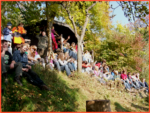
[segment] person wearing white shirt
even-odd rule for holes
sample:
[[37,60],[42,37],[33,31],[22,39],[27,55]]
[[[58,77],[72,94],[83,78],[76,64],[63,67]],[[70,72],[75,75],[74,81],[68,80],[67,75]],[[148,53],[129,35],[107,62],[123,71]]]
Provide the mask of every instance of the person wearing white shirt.
[[132,76],[131,76],[133,83],[138,87],[136,88],[140,88],[141,87],[139,83],[138,82],[138,78],[137,78],[135,73],[134,72]]
[[71,71],[69,68],[70,65],[67,65],[67,64],[70,60],[70,59],[67,61],[64,60],[64,53],[60,53],[58,57],[58,63],[59,61],[61,71],[64,71],[65,70],[67,74],[68,77],[71,77],[72,76]]

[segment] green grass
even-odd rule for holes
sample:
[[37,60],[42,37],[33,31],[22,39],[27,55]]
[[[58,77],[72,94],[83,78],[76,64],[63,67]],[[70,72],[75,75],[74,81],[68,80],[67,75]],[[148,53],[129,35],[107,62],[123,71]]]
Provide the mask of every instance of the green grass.
[[69,79],[65,73],[57,73],[57,71],[52,71],[47,69],[45,70],[42,68],[38,66],[32,68],[48,86],[49,87],[50,87],[52,91],[45,91],[41,90],[37,87],[30,84],[23,78],[22,80],[23,84],[23,87],[21,87],[14,82],[13,79],[14,74],[12,74],[9,78],[9,83],[5,86],[3,82],[2,85],[5,89],[5,91],[2,97],[2,111],[56,111],[86,111],[86,100],[88,100],[109,99],[111,103],[110,102],[111,107],[111,111],[120,111],[118,112],[126,111],[124,112],[133,111],[131,112],[138,111],[149,111],[149,101],[148,103],[149,98],[143,93],[142,92],[143,97],[142,99],[138,93],[137,93],[135,97],[134,94],[131,94],[121,90],[121,91],[116,89],[112,90],[107,89],[107,86],[102,85],[96,80],[95,79],[83,74],[78,74],[76,73],[74,77],[70,78]]

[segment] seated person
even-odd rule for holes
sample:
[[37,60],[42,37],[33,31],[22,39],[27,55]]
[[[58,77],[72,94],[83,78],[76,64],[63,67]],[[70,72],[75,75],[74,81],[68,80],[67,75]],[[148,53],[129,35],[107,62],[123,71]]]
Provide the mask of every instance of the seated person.
[[71,74],[71,71],[73,71],[73,69],[71,65],[67,63],[71,60],[70,59],[66,61],[65,58],[64,53],[60,53],[58,56],[58,63],[59,61],[61,71],[64,71],[65,70],[67,74],[68,77],[74,76]]
[[77,53],[76,48],[75,42],[72,42],[70,49],[75,53]]
[[76,61],[77,59],[77,53],[73,52],[70,48],[70,44],[68,43],[66,43],[64,49],[63,50],[64,54],[66,52],[68,52],[70,57],[73,57]]
[[28,81],[29,82],[34,85],[35,85],[44,90],[50,90],[44,83],[36,73],[31,70],[31,66],[28,65],[28,58],[26,53],[24,52],[28,50],[27,49],[28,44],[24,43],[23,45],[22,43],[20,50],[17,50],[14,52],[13,59],[15,62],[21,62],[22,64],[22,69],[23,73],[22,73],[24,77],[26,77]]
[[99,77],[100,73],[99,67],[97,66],[95,66],[94,74],[96,74],[93,76]]
[[113,80],[119,80],[120,79],[120,75],[119,75],[117,70],[112,71],[114,72]]
[[138,89],[141,88],[142,88],[142,87],[139,82],[137,76],[136,78],[136,73],[133,73],[131,77],[132,79],[132,81]]
[[111,74],[114,78],[114,70],[112,70]]
[[89,65],[87,61],[83,61],[82,64],[82,73],[87,72],[87,74],[93,74],[93,71],[91,66],[90,63]]
[[146,79],[142,79],[142,81],[145,87],[146,87],[146,90],[149,94],[149,87],[146,81],[144,80]]
[[145,86],[141,81],[139,77],[141,75],[138,73],[136,73],[136,75],[138,82],[139,83],[141,87],[145,87]]
[[[64,46],[66,45],[68,40],[70,39],[70,36],[68,36],[68,38],[66,40],[64,38],[62,38],[62,42],[61,42],[61,40],[58,41],[58,47],[61,48],[61,43],[62,43],[63,47],[64,48]],[[60,39],[61,39],[61,38]]]
[[123,70],[121,76],[120,77],[124,83],[125,87],[127,91],[131,91],[131,87],[128,80],[127,75],[125,70]]
[[[74,72],[75,70],[75,65],[73,61],[75,60],[71,57],[69,55],[68,51],[64,53],[64,57],[66,61],[68,60],[70,61],[67,63],[71,65],[71,71],[73,69]],[[70,59],[71,60],[69,60],[69,59]]]
[[52,70],[54,69],[54,66],[55,54],[51,52],[48,56],[48,62],[50,62],[46,65]]
[[30,47],[27,52],[28,60],[32,63],[30,64],[34,64],[33,65],[40,62],[41,64],[42,62],[43,68],[45,66],[45,62],[43,58],[41,58],[39,54],[37,52],[37,47],[34,45],[30,46]]
[[129,82],[130,86],[135,88],[136,89],[140,89],[133,83],[132,79],[131,74],[129,71],[127,75]]
[[84,54],[84,59],[89,63],[90,63],[91,57],[90,53],[89,53],[87,49]]
[[63,45],[67,43],[67,42],[70,38],[70,36],[67,36],[69,37],[65,40],[63,37]]
[[107,70],[108,73],[109,71],[109,67],[105,64],[107,63],[103,63],[102,67],[103,65],[103,70]]
[[106,80],[110,80],[112,77],[111,73],[106,70],[104,70],[103,73],[103,78]]
[[11,72],[11,74],[14,70],[15,74],[15,79],[18,84],[22,86],[22,83],[20,81],[20,76],[22,76],[22,64],[20,62],[16,62],[12,59],[12,55],[8,52],[8,44],[6,40],[2,40],[1,43],[1,60],[2,74],[3,74],[5,78],[5,82],[7,83],[8,81],[7,76],[7,72]]

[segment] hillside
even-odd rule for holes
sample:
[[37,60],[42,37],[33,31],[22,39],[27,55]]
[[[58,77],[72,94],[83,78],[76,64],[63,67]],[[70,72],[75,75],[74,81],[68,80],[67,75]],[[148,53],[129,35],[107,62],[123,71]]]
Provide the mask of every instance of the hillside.
[[33,70],[35,70],[44,82],[50,87],[52,91],[49,92],[45,91],[41,91],[39,88],[29,84],[25,79],[22,79],[22,81],[24,86],[22,87],[18,86],[17,83],[13,83],[13,75],[9,76],[9,82],[6,87],[3,82],[3,87],[5,87],[5,92],[2,96],[2,111],[54,111],[58,111],[56,112],[63,111],[86,111],[86,100],[107,99],[109,99],[111,103],[111,111],[116,112],[126,111],[126,112],[130,111],[135,112],[148,112],[149,110],[149,98],[144,92],[140,93],[129,93],[123,90],[119,90],[115,89],[111,90],[106,86],[100,85],[100,83],[96,80],[95,79],[83,74],[79,75],[75,74],[75,76],[71,78],[67,78],[66,74],[60,73],[59,74],[55,71],[47,70],[45,70],[37,65]]

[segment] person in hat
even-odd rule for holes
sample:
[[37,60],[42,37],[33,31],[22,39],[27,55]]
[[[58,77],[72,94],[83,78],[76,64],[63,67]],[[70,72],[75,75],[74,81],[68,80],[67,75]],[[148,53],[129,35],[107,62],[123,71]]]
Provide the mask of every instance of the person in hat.
[[3,29],[2,34],[3,32],[4,38],[4,40],[11,42],[12,42],[12,34],[11,36],[12,32],[11,29],[12,25],[9,21],[7,24],[7,27]]
[[11,22],[8,22],[7,25],[7,27],[3,29],[2,33],[3,35],[3,39],[7,41],[8,45],[8,50],[12,55],[12,48],[11,47],[12,43],[11,45],[12,41],[12,33],[11,29],[12,25]]

